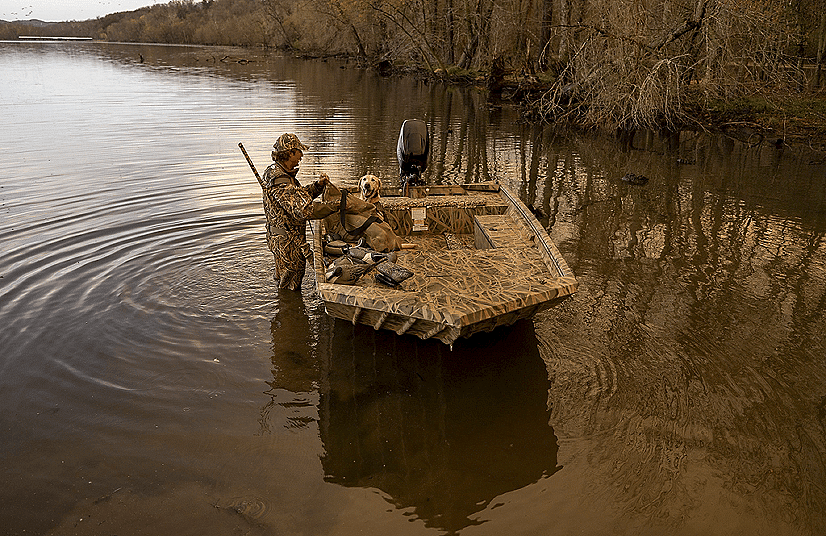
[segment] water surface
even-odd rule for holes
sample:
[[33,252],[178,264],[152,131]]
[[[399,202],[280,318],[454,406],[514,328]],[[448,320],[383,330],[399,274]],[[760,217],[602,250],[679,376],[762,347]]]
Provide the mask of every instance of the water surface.
[[[0,252],[0,470],[0,532],[7,534],[195,533],[206,534],[821,534],[826,528],[824,317],[826,309],[826,168],[821,156],[760,141],[741,129],[728,136],[638,134],[631,149],[616,142],[524,123],[513,107],[488,103],[483,93],[404,79],[386,79],[338,62],[302,61],[243,50],[86,43],[0,43]],[[278,294],[264,235],[260,190],[236,144],[243,142],[261,172],[277,135],[292,130],[310,145],[299,176],[307,182],[323,171],[344,184],[369,171],[394,181],[397,128],[408,117],[426,118],[433,134],[430,182],[500,180],[536,209],[582,284],[575,298],[531,321],[448,347],[330,320],[306,278],[301,293]],[[632,186],[619,179],[629,171],[649,177],[646,186]]]

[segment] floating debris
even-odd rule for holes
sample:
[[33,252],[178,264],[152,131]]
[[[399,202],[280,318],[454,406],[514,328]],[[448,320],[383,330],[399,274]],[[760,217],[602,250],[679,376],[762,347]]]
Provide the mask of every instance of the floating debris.
[[633,173],[628,173],[622,177],[623,181],[629,184],[636,185],[643,185],[647,183],[649,179],[647,177]]

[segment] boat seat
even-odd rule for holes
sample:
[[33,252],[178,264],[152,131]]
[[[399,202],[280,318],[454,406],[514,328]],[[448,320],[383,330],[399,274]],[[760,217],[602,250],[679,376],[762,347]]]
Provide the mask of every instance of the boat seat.
[[517,227],[511,217],[503,214],[504,215],[478,215],[474,216],[474,240],[476,249],[487,249],[505,247],[512,247],[524,244],[524,239],[523,235]]

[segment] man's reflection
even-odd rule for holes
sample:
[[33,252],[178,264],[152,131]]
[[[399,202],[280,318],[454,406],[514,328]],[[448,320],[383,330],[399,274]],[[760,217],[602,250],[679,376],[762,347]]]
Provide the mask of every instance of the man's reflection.
[[322,365],[326,360],[324,356],[319,354],[319,348],[329,346],[326,342],[321,342],[321,334],[329,331],[329,318],[320,316],[301,295],[290,292],[281,292],[278,298],[278,312],[271,322],[272,346],[272,380],[267,382],[270,401],[262,407],[259,422],[262,435],[272,432],[273,409],[280,409],[286,419],[284,426],[291,428],[303,428],[317,420],[317,408],[318,390],[322,374]]

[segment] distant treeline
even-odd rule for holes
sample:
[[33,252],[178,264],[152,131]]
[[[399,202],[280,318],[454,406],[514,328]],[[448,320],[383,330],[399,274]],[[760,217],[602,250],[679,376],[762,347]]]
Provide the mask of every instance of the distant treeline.
[[537,108],[546,116],[574,118],[587,124],[630,128],[668,125],[682,121],[687,95],[728,99],[757,92],[787,92],[816,91],[821,87],[824,49],[826,45],[826,0],[200,0],[176,0],[134,11],[111,14],[94,20],[48,24],[8,23],[0,25],[1,39],[15,39],[18,35],[87,36],[106,41],[225,45],[276,48],[314,55],[346,55],[383,68],[398,66],[422,68],[438,75],[475,79],[483,75],[495,91],[505,84],[529,89]]

